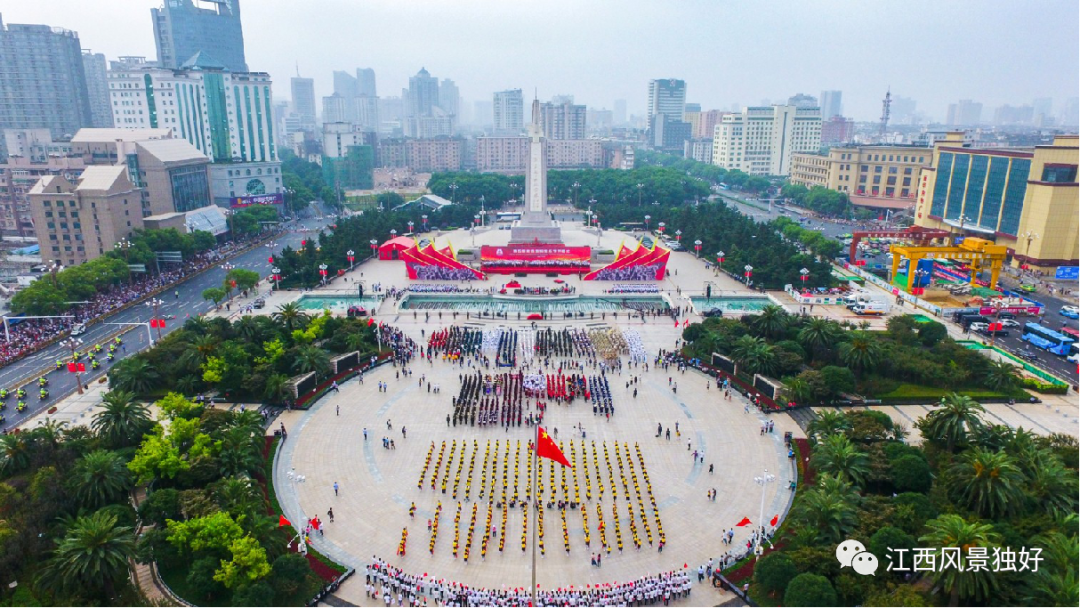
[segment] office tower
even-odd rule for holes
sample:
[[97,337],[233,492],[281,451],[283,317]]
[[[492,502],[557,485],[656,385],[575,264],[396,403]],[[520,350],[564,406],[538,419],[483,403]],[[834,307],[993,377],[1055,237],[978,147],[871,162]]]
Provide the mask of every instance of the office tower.
[[823,120],[827,120],[833,117],[842,115],[842,92],[837,90],[822,90],[820,97],[820,101],[821,115]]
[[444,79],[440,82],[439,89],[439,101],[438,106],[447,114],[451,116],[457,116],[459,112],[459,107],[460,101],[458,88],[452,79]]
[[982,107],[982,103],[971,101],[973,100],[960,100],[958,103],[949,105],[946,119],[946,124],[952,126],[973,126],[981,123]]
[[347,72],[343,71],[333,71],[333,88],[334,94],[344,98],[350,99],[358,96],[358,79]]
[[417,74],[409,79],[407,115],[411,117],[427,116],[431,115],[434,107],[439,106],[439,82],[437,78],[431,76],[423,67]]
[[377,97],[376,86],[376,76],[373,68],[357,68],[356,72],[357,88],[356,92],[358,96]]
[[91,127],[113,127],[112,110],[110,105],[107,78],[107,67],[105,55],[100,53],[94,54],[88,51],[84,51],[82,57],[91,112]]
[[540,128],[545,138],[551,140],[572,140],[585,139],[587,110],[585,105],[576,105],[565,101],[561,103],[544,103],[539,105],[539,112]]
[[405,100],[401,97],[391,96],[389,97],[382,97],[378,98],[377,103],[379,119],[384,122],[388,121],[401,123],[405,116]]
[[620,99],[614,100],[613,111],[613,120],[615,126],[621,126],[627,123],[627,117],[626,100]]
[[248,70],[245,58],[239,0],[199,0],[199,6],[192,0],[164,0],[161,8],[151,10],[158,61],[161,67],[178,68],[201,50],[225,65],[229,71],[244,72]]
[[755,175],[787,176],[789,172],[792,154],[800,152],[817,152],[821,145],[822,122],[819,108],[801,108],[791,105],[776,105],[769,107],[747,107],[741,112],[724,115],[715,132],[713,158],[713,163],[728,170],[736,169]]
[[701,103],[685,103],[684,106],[684,113],[696,113],[700,114],[702,110],[701,109]]
[[713,139],[715,127],[721,120],[722,116],[727,113],[720,110],[710,110],[701,113],[698,125],[698,130],[694,135],[695,138],[708,139]]
[[363,131],[371,132],[378,131],[380,126],[379,97],[360,96],[353,99],[354,111],[354,120],[357,126]]
[[794,96],[790,97],[787,102],[787,105],[805,108],[814,108],[819,107],[817,98],[805,94],[799,93]]
[[647,119],[651,123],[654,116],[658,114],[664,114],[670,117],[670,120],[681,120],[684,110],[686,95],[686,84],[684,80],[670,79],[650,80],[648,86]]
[[519,135],[524,127],[523,118],[523,95],[521,89],[514,89],[494,93],[492,110],[493,126],[493,134],[498,135]]
[[345,97],[335,92],[333,95],[322,98],[322,121],[325,123],[352,123],[356,122],[357,105],[355,97]]
[[298,77],[291,77],[292,111],[299,117],[302,130],[314,130],[316,122],[316,104],[314,92],[314,79]]
[[82,127],[93,124],[93,117],[78,33],[45,25],[4,24],[0,19],[0,130],[12,128],[48,128],[54,139],[69,138]]
[[1033,106],[1025,105],[1017,107],[1006,104],[995,108],[993,122],[996,125],[1007,125],[1028,124],[1032,123],[1034,112]]

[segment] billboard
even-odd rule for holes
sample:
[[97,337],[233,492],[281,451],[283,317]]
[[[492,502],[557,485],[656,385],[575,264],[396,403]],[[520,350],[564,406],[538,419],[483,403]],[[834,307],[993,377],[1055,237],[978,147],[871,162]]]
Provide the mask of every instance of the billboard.
[[230,197],[230,208],[241,208],[253,205],[279,205],[284,204],[283,194],[279,193],[272,193],[268,194],[244,196],[240,197]]
[[492,246],[486,245],[481,247],[481,262],[502,261],[551,261],[560,260],[589,262],[592,249],[588,246],[568,246],[560,244],[511,244],[500,246]]
[[1056,268],[1055,275],[1055,279],[1064,280],[1076,280],[1080,279],[1080,267],[1076,266],[1060,266]]

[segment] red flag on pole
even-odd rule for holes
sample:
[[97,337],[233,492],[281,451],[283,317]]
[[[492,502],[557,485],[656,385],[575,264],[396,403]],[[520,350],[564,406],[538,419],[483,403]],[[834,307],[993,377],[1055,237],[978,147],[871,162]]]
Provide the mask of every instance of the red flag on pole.
[[375,323],[374,319],[369,317],[368,320],[367,324],[369,327],[375,324]]
[[774,516],[770,521],[770,525],[774,527],[777,525],[778,521],[778,515],[774,515]]
[[68,371],[73,373],[76,372],[77,367],[75,363],[70,361],[67,365]]
[[80,372],[85,372],[86,368],[84,363],[78,363],[77,366],[77,371]]
[[752,523],[750,519],[745,517],[735,525],[738,527],[743,527]]
[[150,327],[153,328],[157,328],[158,326],[159,321],[156,319],[151,319],[150,322]]
[[566,467],[573,468],[557,445],[547,432],[542,427],[538,427],[537,455],[541,458],[546,458],[559,463]]
[[279,515],[279,527],[291,526],[291,522],[282,515]]

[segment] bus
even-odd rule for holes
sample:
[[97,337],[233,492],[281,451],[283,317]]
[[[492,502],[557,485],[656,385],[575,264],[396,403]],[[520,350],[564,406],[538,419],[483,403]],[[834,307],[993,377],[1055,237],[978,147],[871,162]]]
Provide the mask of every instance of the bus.
[[1038,347],[1060,356],[1068,356],[1071,350],[1071,345],[1075,344],[1076,340],[1072,337],[1058,332],[1034,323],[1028,323],[1023,327],[1022,339]]
[[1061,332],[1072,338],[1075,341],[1080,340],[1080,332],[1076,329],[1071,328],[1067,327],[1062,327]]
[[521,218],[521,212],[498,212],[496,215],[496,222],[510,222],[522,219]]

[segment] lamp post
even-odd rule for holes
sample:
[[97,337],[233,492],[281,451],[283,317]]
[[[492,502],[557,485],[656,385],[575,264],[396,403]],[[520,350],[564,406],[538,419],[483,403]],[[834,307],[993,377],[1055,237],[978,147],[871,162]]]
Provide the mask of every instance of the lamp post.
[[644,220],[646,224],[646,231],[649,232],[649,226],[651,218],[651,216],[647,214],[644,216]]
[[[766,468],[762,475],[754,477],[754,482],[762,486],[762,494],[759,511],[758,525],[763,528],[764,519],[764,506],[766,490],[767,486],[776,479],[775,475],[770,474]],[[763,535],[759,531],[755,545],[755,554],[760,555],[761,549],[761,543]]]
[[481,228],[486,226],[486,214],[487,214],[486,210],[482,208],[479,212],[480,217],[481,219],[480,224]]
[[372,238],[369,242],[370,247],[372,251],[372,258],[376,257],[377,249],[377,240],[373,239]]
[[407,223],[409,230],[410,234],[411,233],[413,232],[414,222],[410,220]]
[[659,222],[658,225],[658,229],[661,236],[662,237],[663,237],[665,228],[666,226],[665,222]]
[[744,267],[746,282],[747,286],[749,287],[752,274],[753,267],[747,263]]
[[639,206],[641,206],[642,202],[642,192],[645,184],[639,183],[635,186],[638,190]]
[[695,256],[696,258],[700,257],[700,251],[702,247],[702,241],[700,240],[695,240],[694,242]]
[[1026,256],[1030,262],[1030,245],[1032,241],[1039,238],[1039,235],[1033,231],[1029,230],[1020,236],[1026,240],[1025,258]]
[[800,276],[803,286],[804,292],[806,288],[806,283],[807,283],[810,272],[807,268],[803,268],[799,270]]
[[1000,313],[1005,304],[1000,300],[993,300],[992,305],[994,309],[994,323],[989,326],[991,338],[991,352],[995,346],[997,332],[1001,329],[1000,318]]
[[54,288],[58,286],[56,275],[57,273],[62,267],[59,260],[52,260],[52,263],[48,267],[46,271],[50,273]]
[[346,252],[347,259],[350,265],[350,270],[352,270],[354,266],[355,262],[355,252],[351,249]]
[[480,217],[478,214],[474,215],[474,221],[473,228],[471,231],[472,243],[475,248],[475,243],[476,227],[478,226]]
[[327,281],[328,267],[325,263],[318,266],[321,277],[321,281],[324,285]]
[[70,337],[60,342],[60,345],[71,350],[72,361],[75,366],[76,382],[79,395],[84,394],[80,373],[78,370],[78,363],[76,360],[76,347],[82,343],[82,340],[72,337]]
[[163,319],[159,318],[159,308],[164,302],[157,298],[152,298],[144,303],[148,307],[152,307],[153,311],[153,319],[156,323],[153,323],[157,329],[158,340],[161,340],[161,327],[163,324]]
[[391,239],[392,239],[396,238],[397,234],[397,233],[396,229],[391,229],[390,231]]
[[[126,265],[128,265],[128,272],[129,284],[132,284],[132,278],[129,257],[129,250],[134,244],[126,238],[122,238],[115,244],[115,248],[119,250],[123,253]],[[55,272],[54,274],[54,283],[55,281]]]
[[452,193],[452,198],[451,202],[453,203],[455,202],[456,194],[456,190],[458,189],[458,185],[456,183],[452,183],[449,187]]
[[675,233],[677,242],[680,242],[681,244],[681,236],[682,232],[681,229],[675,231]]
[[581,186],[581,184],[576,181],[570,186],[574,189],[574,207],[577,208],[578,198],[578,191]]
[[422,228],[425,233],[427,230],[428,215],[426,214],[425,214],[421,216],[422,224]]
[[279,282],[281,278],[281,269],[277,267],[274,267],[271,269],[272,273],[272,278],[275,283],[275,289],[279,291],[280,287]]

